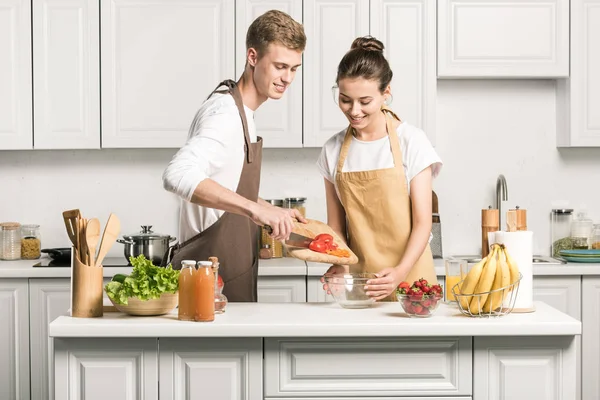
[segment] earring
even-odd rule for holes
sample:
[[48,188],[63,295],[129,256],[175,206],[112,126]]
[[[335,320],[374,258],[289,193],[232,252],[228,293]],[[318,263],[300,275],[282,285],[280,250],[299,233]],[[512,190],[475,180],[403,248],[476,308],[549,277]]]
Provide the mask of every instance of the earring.
[[386,106],[392,105],[391,104],[393,100],[393,95],[390,93],[388,97],[386,98],[384,102]]

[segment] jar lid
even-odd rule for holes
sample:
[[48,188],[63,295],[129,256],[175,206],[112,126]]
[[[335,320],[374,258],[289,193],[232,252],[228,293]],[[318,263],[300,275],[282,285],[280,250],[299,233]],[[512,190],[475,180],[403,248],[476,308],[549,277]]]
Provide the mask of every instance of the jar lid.
[[283,199],[268,199],[270,200],[265,200],[266,202],[278,207],[283,207],[284,201]]
[[203,266],[212,267],[212,262],[210,261],[200,261],[196,264],[199,266]]
[[40,225],[38,224],[25,224],[20,226],[24,229],[36,229],[40,227]]
[[170,238],[170,235],[164,235],[155,233],[151,230],[152,226],[141,226],[142,230],[138,233],[127,235],[123,235],[123,238],[127,240],[138,240],[143,239],[152,240]]
[[287,202],[291,202],[293,203],[298,202],[302,202],[306,201],[307,198],[305,197],[292,197],[290,198],[285,198],[286,203]]
[[0,223],[0,228],[1,226],[3,230],[14,230],[18,229],[21,225],[19,223],[15,222],[6,222],[4,223]]
[[571,214],[573,213],[573,209],[552,209],[552,213],[557,214]]

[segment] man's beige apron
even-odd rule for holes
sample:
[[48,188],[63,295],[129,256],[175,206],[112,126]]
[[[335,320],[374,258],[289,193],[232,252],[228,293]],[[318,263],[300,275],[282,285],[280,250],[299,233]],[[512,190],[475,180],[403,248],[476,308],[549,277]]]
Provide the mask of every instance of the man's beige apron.
[[[174,250],[174,256],[171,262],[174,268],[180,269],[182,260],[189,259],[198,261],[207,260],[211,255],[219,258],[220,267],[219,272],[224,281],[223,292],[231,302],[257,302],[257,289],[259,237],[259,230],[256,224],[249,218],[231,213],[225,212],[214,224],[196,236],[177,246]],[[251,143],[248,130],[248,126],[241,96],[235,82],[227,79],[216,87],[209,97],[216,92],[219,87],[226,86],[229,93],[233,96],[242,121],[245,144],[245,159],[236,193],[252,201],[258,200],[262,154],[262,138],[258,137],[257,143]]]
[[[385,268],[398,266],[403,256],[412,230],[412,216],[411,205],[398,136],[393,126],[393,118],[399,119],[390,109],[382,108],[386,118],[387,130],[394,162],[394,167],[386,169],[354,172],[343,172],[343,167],[352,141],[353,129],[350,125],[346,132],[337,167],[336,184],[340,199],[346,213],[350,247],[359,259],[359,263],[351,268],[355,271],[377,273]],[[437,282],[430,245],[428,243],[424,252],[404,279],[410,283],[422,277],[433,284]],[[387,300],[396,300],[394,295]]]

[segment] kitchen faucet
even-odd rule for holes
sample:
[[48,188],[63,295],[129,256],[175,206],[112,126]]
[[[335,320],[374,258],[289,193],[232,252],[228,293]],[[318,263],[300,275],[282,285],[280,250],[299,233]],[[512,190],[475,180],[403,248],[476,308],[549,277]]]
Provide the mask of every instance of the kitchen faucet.
[[503,214],[502,216],[501,203],[503,201],[508,201],[508,194],[507,183],[504,175],[500,174],[497,179],[496,186],[496,205],[498,210],[499,218],[499,230],[503,230],[502,224]]

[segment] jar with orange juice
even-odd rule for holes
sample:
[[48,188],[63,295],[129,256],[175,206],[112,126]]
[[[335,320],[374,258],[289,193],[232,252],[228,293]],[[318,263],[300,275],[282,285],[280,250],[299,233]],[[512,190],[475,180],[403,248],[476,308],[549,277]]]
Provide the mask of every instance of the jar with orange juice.
[[215,309],[215,299],[214,295],[215,287],[215,276],[212,269],[212,261],[199,261],[197,264],[195,292],[195,321],[202,322],[207,322],[214,321]]
[[183,260],[181,263],[182,267],[179,276],[179,292],[178,319],[186,321],[195,321],[195,316],[196,302],[195,289],[196,283],[195,279],[196,269],[195,270],[196,262],[193,260]]
[[445,259],[445,275],[444,296],[446,303],[452,302],[456,300],[455,296],[452,292],[452,288],[463,280],[468,272],[468,264],[467,260],[461,259]]

